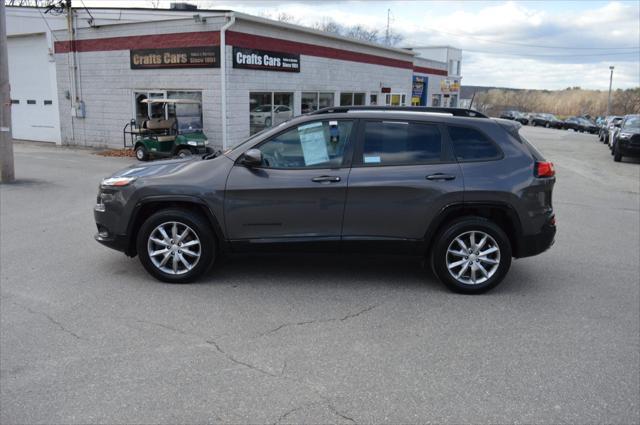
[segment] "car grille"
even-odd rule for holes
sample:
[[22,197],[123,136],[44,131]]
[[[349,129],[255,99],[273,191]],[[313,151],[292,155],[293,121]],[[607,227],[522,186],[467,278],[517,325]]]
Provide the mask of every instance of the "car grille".
[[630,138],[631,143],[636,144],[640,144],[640,134],[635,134]]

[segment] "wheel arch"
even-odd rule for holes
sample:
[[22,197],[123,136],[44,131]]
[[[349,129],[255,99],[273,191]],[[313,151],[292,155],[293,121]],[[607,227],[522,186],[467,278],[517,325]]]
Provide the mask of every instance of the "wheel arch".
[[522,225],[515,209],[510,204],[495,202],[497,203],[463,203],[451,204],[444,207],[430,224],[427,229],[425,236],[426,254],[430,255],[432,246],[435,238],[445,227],[449,223],[460,218],[467,216],[475,216],[485,218],[493,222],[503,230],[509,239],[512,249],[513,256],[518,256],[520,241],[522,233]]
[[204,201],[198,197],[185,195],[178,195],[176,196],[154,196],[141,199],[135,207],[131,215],[127,228],[127,233],[128,237],[126,254],[132,257],[137,255],[136,242],[138,232],[142,224],[146,219],[159,210],[171,208],[180,208],[196,212],[203,215],[209,223],[216,237],[217,248],[223,251],[227,250],[223,232],[219,221]]

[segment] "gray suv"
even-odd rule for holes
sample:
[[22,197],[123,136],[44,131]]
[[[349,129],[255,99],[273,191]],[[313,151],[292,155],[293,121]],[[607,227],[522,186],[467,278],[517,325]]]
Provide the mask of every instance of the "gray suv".
[[484,117],[475,111],[401,108],[348,107],[323,109],[288,121],[256,135],[232,149],[198,158],[161,161],[127,168],[102,181],[94,210],[98,242],[133,256],[138,255],[147,272],[163,282],[190,283],[207,272],[221,254],[252,251],[282,251],[369,252],[421,256],[429,260],[435,275],[452,290],[465,293],[481,293],[497,285],[505,276],[513,258],[537,255],[552,245],[556,230],[552,202],[555,173],[552,165],[519,133],[520,123]]

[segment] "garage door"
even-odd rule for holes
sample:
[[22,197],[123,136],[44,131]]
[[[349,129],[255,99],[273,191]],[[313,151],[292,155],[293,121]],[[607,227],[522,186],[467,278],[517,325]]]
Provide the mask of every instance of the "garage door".
[[55,64],[50,57],[45,34],[37,35],[8,37],[9,68],[12,103],[12,129],[14,139],[56,142],[60,142],[60,133],[56,83]]

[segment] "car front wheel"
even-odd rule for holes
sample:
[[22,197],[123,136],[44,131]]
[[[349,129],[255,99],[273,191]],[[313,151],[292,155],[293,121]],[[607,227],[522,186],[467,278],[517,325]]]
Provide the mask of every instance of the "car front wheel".
[[150,216],[143,224],[137,236],[137,251],[142,264],[148,272],[160,281],[172,283],[189,283],[194,281],[208,270],[213,263],[216,253],[215,237],[207,220],[200,214],[184,209],[167,209],[158,212]]
[[437,236],[432,254],[432,267],[437,277],[450,289],[456,292],[471,294],[479,294],[485,292],[499,284],[505,277],[510,267],[512,254],[509,239],[501,228],[489,220],[479,217],[468,217],[453,222]]

